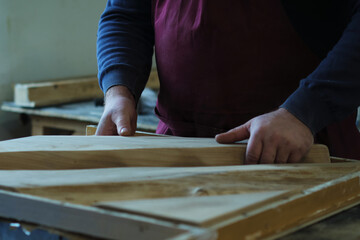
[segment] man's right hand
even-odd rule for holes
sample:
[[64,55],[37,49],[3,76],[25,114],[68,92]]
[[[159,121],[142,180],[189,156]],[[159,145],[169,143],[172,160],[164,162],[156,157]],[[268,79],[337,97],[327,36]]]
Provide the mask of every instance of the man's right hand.
[[126,86],[114,86],[109,88],[105,95],[105,105],[103,114],[100,120],[97,128],[96,135],[110,135],[131,136],[135,134],[137,120],[136,105],[134,97]]

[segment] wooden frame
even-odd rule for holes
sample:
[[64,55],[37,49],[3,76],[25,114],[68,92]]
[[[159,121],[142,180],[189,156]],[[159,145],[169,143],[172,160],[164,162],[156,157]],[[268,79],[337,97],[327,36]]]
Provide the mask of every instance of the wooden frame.
[[[13,163],[4,165],[4,155],[0,155],[0,168],[9,170],[0,170],[0,217],[29,222],[61,230],[107,239],[197,239],[201,240],[256,239],[273,238],[285,234],[360,203],[360,162],[332,158],[332,163],[292,164],[284,165],[241,165],[205,167],[131,167],[64,170],[35,170],[39,169],[54,169],[51,162],[57,158],[55,154],[47,154],[43,162],[31,165],[31,161],[36,161],[36,151],[27,152],[24,148],[25,154],[7,157]],[[21,170],[26,163],[32,170]],[[26,144],[18,147],[26,148]],[[172,138],[166,137],[166,141]]]

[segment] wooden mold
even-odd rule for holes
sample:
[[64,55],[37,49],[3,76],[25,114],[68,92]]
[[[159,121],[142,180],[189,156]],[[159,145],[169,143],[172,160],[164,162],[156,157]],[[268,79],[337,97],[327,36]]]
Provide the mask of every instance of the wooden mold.
[[[120,168],[70,170],[0,170],[0,202],[0,216],[22,220],[77,233],[109,239],[179,239],[189,239],[189,233],[195,239],[261,239],[280,235],[308,224],[354,205],[360,202],[360,163],[346,162],[342,163],[322,164],[260,165],[208,167],[174,168],[134,167]],[[148,230],[142,232],[141,226]]]
[[243,144],[221,145],[210,139],[191,139],[186,138],[145,136],[133,137],[52,137],[46,136],[26,138],[0,142],[0,217],[22,221],[102,239],[173,239],[177,240],[194,239],[202,240],[259,239],[273,238],[300,228],[345,209],[360,203],[360,162],[336,159],[330,164],[328,155],[312,155],[313,159],[321,158],[329,163],[254,165],[240,165],[239,158],[246,151]]

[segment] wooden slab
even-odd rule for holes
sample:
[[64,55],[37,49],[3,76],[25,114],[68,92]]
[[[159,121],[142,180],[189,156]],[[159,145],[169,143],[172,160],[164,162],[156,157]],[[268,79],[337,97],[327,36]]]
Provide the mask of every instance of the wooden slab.
[[98,81],[96,77],[84,77],[86,78],[81,78],[61,80],[57,81],[22,84],[16,84],[15,87],[14,100],[17,105],[25,107],[35,107],[46,106],[64,103],[86,100],[90,99],[103,97],[103,94],[98,85]]
[[[210,230],[206,230],[188,226],[181,226],[166,222],[134,215],[112,212],[92,207],[69,204],[37,197],[0,190],[0,216],[3,217],[32,223],[61,230],[93,237],[97,239],[110,239],[115,240],[124,239],[134,239],[138,240],[157,239],[161,240],[176,239],[215,239],[216,233]],[[187,238],[181,238],[184,234]]]
[[[45,224],[66,230],[81,229],[82,234],[87,231],[94,235],[93,231],[76,219],[82,219],[100,215],[93,215],[86,212],[96,209],[90,206],[99,204],[107,207],[107,211],[95,212],[111,216],[128,214],[139,216],[138,230],[143,224],[144,218],[153,219],[154,223],[175,226],[202,228],[217,232],[220,240],[233,239],[235,235],[239,239],[263,239],[313,222],[360,202],[360,162],[344,162],[342,163],[320,164],[258,165],[207,167],[173,168],[139,168],[135,167],[121,168],[70,170],[6,170],[0,171],[0,201],[0,217],[10,217],[18,219],[26,215],[26,220],[31,222],[31,214],[36,213],[35,223]],[[57,211],[61,211],[61,221],[55,221],[51,218]],[[124,223],[124,219],[111,218],[114,222],[112,226]],[[96,222],[86,221],[86,225],[96,224]],[[130,236],[135,236],[133,225]],[[127,233],[126,227],[120,232]],[[149,239],[156,235],[148,234]],[[96,237],[104,232],[98,231]]]
[[[131,137],[109,136],[35,136],[31,137],[0,142],[0,165],[2,169],[70,169],[93,168],[137,166],[159,166],[163,167],[202,166],[238,165],[243,163],[246,149],[246,144],[219,144],[212,138],[192,138],[170,137],[163,138],[155,136],[141,136]],[[326,146],[322,145],[315,145],[303,160],[303,162],[330,162],[329,152]]]

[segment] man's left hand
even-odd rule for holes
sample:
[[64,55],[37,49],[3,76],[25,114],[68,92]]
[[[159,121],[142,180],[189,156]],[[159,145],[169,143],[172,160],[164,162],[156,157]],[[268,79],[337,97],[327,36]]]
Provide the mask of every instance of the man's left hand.
[[216,137],[216,141],[220,143],[232,143],[249,138],[246,154],[246,164],[267,163],[284,163],[288,162],[293,163],[299,162],[307,153],[313,144],[314,139],[310,129],[293,115],[285,109],[281,108],[277,110],[254,118],[246,123],[225,133],[219,134]]

